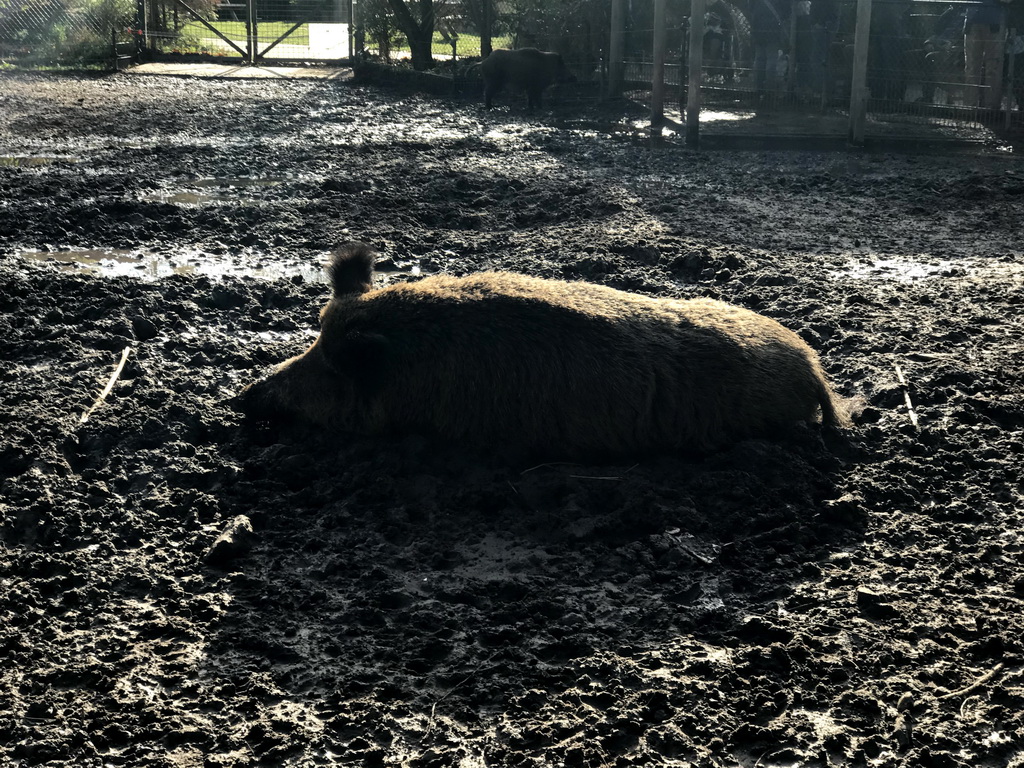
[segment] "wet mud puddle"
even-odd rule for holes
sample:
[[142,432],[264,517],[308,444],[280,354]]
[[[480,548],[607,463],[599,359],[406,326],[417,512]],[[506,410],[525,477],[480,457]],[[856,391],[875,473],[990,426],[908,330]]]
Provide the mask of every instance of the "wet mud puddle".
[[[326,254],[309,262],[288,262],[258,259],[258,254],[240,254],[236,256],[221,256],[195,251],[163,253],[134,249],[95,248],[52,251],[28,250],[19,251],[16,255],[30,262],[55,265],[67,271],[78,271],[101,277],[134,277],[146,280],[156,280],[173,275],[200,275],[215,279],[230,277],[249,277],[262,280],[299,279],[312,283],[326,283],[325,265],[330,257]],[[375,266],[377,285],[384,285],[410,278],[414,279],[439,272],[438,266],[428,258],[408,261],[385,260]]]
[[191,180],[181,186],[188,189],[171,190],[165,189],[151,191],[142,195],[140,199],[149,202],[157,202],[189,206],[200,206],[206,204],[227,204],[260,199],[266,191],[283,183],[287,179],[267,177],[212,177]]
[[253,267],[252,256],[220,257],[195,251],[167,254],[138,250],[98,248],[52,251],[24,250],[16,255],[29,261],[56,265],[69,271],[80,271],[100,277],[135,277],[148,280],[156,280],[175,274],[202,275],[216,279],[230,276],[235,277],[247,276],[269,280],[298,277],[311,282],[323,282],[325,279],[321,263],[276,263]]
[[856,258],[829,273],[833,279],[876,280],[886,280],[900,282],[909,282],[929,278],[966,276],[970,268],[977,265],[969,262],[933,259],[917,260],[910,257],[881,257]]
[[57,163],[72,163],[77,162],[77,158],[68,156],[46,155],[0,155],[0,167],[30,167],[45,166]]
[[945,259],[931,258],[926,255],[912,256],[874,256],[854,257],[826,273],[834,281],[850,281],[889,282],[907,284],[931,280],[955,279],[975,283],[982,283],[993,280],[1008,281],[1019,284],[1024,282],[1024,266],[1011,254],[988,259]]

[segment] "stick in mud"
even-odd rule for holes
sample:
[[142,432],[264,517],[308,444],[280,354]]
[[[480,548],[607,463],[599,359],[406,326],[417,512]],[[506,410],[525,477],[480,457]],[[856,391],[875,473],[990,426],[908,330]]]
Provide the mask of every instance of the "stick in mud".
[[967,696],[974,693],[999,676],[1002,672],[1004,668],[1004,663],[998,663],[990,670],[979,677],[973,682],[963,688],[935,696],[939,700],[945,700],[962,696]]
[[895,370],[900,384],[903,390],[904,399],[908,412],[908,416],[914,428],[919,430],[919,421],[911,399],[909,394],[908,385],[902,369],[898,363],[894,363]]
[[120,361],[107,384],[90,408],[82,414],[79,424],[84,424],[88,419],[92,413],[105,399],[108,396],[121,373],[129,356],[131,348],[127,346],[122,352]]

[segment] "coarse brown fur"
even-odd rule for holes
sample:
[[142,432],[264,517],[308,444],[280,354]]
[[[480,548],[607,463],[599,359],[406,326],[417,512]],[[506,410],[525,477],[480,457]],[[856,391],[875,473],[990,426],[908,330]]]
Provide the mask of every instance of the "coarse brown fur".
[[329,427],[366,435],[418,431],[469,444],[502,446],[528,454],[557,457],[618,456],[661,450],[708,451],[747,437],[770,436],[788,425],[821,417],[827,425],[848,426],[848,415],[828,384],[815,354],[797,335],[767,317],[711,299],[682,300],[645,297],[587,283],[556,281],[492,271],[459,278],[443,275],[371,290],[373,251],[355,243],[338,251],[333,268],[335,295],[321,312],[321,335],[308,351],[282,364],[272,376],[249,389],[244,398],[254,412],[284,411]]
[[568,70],[560,54],[553,52],[547,52],[532,48],[511,49],[496,49],[478,65],[484,81],[485,107],[489,110],[492,106],[494,97],[507,85],[516,90],[526,91],[529,109],[540,108],[543,91],[554,83],[574,82],[575,78]]

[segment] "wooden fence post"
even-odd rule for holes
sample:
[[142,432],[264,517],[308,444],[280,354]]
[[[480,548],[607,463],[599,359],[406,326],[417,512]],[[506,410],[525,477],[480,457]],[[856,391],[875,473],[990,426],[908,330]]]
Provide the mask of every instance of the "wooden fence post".
[[[1009,131],[1012,124],[1012,110],[1014,102],[1014,86],[1015,68],[1014,66],[1016,55],[1011,52],[1008,57],[1007,66],[1007,75],[1006,80],[1003,84],[1003,88],[1004,92],[1007,96],[1006,108],[1004,118],[1004,126],[1005,130]],[[1004,46],[1013,42],[1016,37],[1016,29],[1011,28],[1006,36]],[[1024,104],[1018,103],[1018,109],[1024,109]]]
[[255,0],[246,0],[246,59],[249,64],[256,64],[257,46],[256,37],[257,33],[256,6]]
[[664,102],[665,84],[664,79],[666,44],[666,35],[665,16],[666,0],[654,0],[653,39],[653,55],[651,95],[651,124],[650,129],[652,138],[660,137],[664,118]]
[[625,16],[624,8],[625,0],[611,0],[611,13],[609,55],[608,69],[609,79],[608,88],[606,94],[607,98],[617,98],[621,96],[624,76],[624,54]]
[[689,51],[686,117],[686,144],[697,147],[699,141],[700,92],[702,77],[703,55],[704,20],[706,5],[705,0],[691,0],[691,8],[689,36]]
[[857,9],[851,87],[849,142],[855,146],[863,146],[864,139],[868,93],[866,76],[868,60],[872,0],[857,0]]

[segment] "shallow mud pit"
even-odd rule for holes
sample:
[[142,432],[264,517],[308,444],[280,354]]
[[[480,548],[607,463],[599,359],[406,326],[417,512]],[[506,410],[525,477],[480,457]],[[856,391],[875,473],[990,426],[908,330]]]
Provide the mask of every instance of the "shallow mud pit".
[[[673,146],[653,153],[620,132],[594,131],[622,115],[562,110],[536,115],[323,82],[219,82],[122,75],[98,79],[0,74],[0,156],[43,160],[0,163],[0,421],[0,764],[68,766],[405,765],[414,766],[1021,766],[1024,761],[1024,571],[1021,217],[1024,171],[1012,157],[692,152]],[[720,296],[781,320],[817,347],[840,390],[868,401],[849,447],[807,428],[785,442],[750,441],[699,461],[661,455],[610,466],[512,466],[412,437],[387,441],[250,428],[229,405],[231,395],[310,341],[326,287],[315,269],[331,246],[358,236],[391,260],[379,279],[496,268],[593,281],[648,294]],[[71,254],[97,251],[168,269],[108,270]],[[109,397],[80,424],[126,347],[131,355]],[[904,370],[921,429],[911,426],[893,364]],[[262,185],[214,185],[208,179],[273,179]],[[212,545],[223,531],[236,533],[237,546]]]

